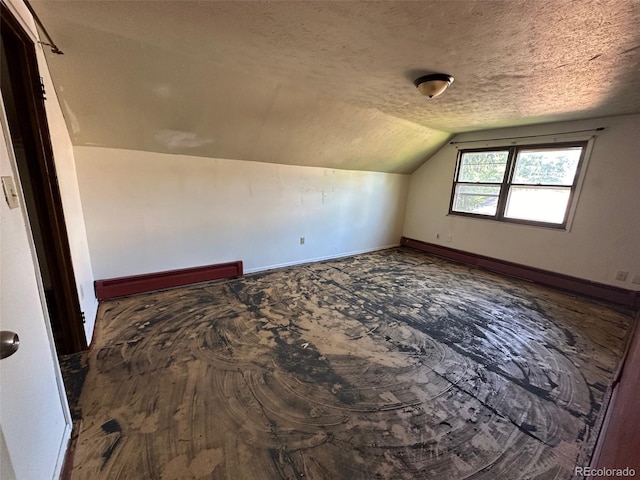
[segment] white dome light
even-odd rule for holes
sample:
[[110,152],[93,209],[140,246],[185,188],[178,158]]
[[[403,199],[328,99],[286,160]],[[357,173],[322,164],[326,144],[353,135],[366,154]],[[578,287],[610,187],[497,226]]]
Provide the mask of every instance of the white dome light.
[[436,97],[442,94],[454,80],[453,76],[445,74],[429,74],[431,75],[426,75],[419,78],[414,81],[415,85],[422,94],[430,98]]

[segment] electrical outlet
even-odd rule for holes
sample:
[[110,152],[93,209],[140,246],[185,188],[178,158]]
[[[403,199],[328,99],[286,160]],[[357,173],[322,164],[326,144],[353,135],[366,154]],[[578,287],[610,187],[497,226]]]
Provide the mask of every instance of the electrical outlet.
[[640,274],[636,274],[633,278],[632,280],[632,284],[640,285]]
[[628,272],[624,271],[617,271],[616,275],[615,276],[615,280],[622,281],[626,281],[628,274]]
[[447,243],[452,243],[452,238],[453,238],[452,234],[448,234],[446,239]]
[[300,245],[304,245],[305,243],[305,238],[303,235],[302,238],[301,236],[299,240],[300,244]]
[[436,239],[440,239],[440,233],[436,233]]

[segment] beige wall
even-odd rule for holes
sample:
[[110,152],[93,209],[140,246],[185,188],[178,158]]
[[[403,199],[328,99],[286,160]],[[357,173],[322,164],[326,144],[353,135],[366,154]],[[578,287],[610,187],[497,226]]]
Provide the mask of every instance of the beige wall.
[[[457,154],[456,146],[448,145],[443,148],[412,175],[403,236],[598,282],[639,291],[640,285],[632,283],[633,276],[640,274],[640,114],[594,120],[488,131],[458,135],[453,141],[479,140],[526,135],[544,135],[600,127],[607,127],[595,137],[571,229],[565,231],[447,215]],[[615,273],[619,270],[629,271],[626,282],[615,281]],[[478,147],[496,144],[485,141],[471,144]],[[554,141],[552,137],[543,137],[543,141]],[[447,242],[447,235],[452,235],[452,242]]]
[[[182,268],[242,259],[248,272],[377,249],[399,244],[409,177],[404,175],[305,167],[93,147],[75,147],[78,175],[94,271],[97,279],[102,279]],[[304,235],[305,245],[299,244]]]

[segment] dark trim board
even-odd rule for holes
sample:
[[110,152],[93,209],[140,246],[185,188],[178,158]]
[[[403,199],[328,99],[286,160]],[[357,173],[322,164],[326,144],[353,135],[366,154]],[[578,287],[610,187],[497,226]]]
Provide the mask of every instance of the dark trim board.
[[574,293],[632,308],[636,311],[640,310],[640,292],[594,282],[566,275],[493,258],[408,238],[402,236],[401,241],[402,246],[416,249],[462,263],[479,267],[496,272]]
[[147,292],[226,278],[239,277],[243,275],[243,261],[235,261],[226,263],[183,269],[124,277],[115,278],[95,281],[95,291],[97,299],[101,301],[123,296]]

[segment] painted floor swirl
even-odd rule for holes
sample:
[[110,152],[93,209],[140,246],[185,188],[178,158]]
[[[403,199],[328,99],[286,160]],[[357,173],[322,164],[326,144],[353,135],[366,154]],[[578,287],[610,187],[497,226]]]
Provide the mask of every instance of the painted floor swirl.
[[73,480],[128,479],[428,479],[570,479],[575,465],[587,463],[604,403],[633,321],[629,315],[595,302],[457,264],[403,248],[379,252],[110,301],[101,304],[93,348],[88,355],[83,388],[75,410],[82,419],[72,476]]

